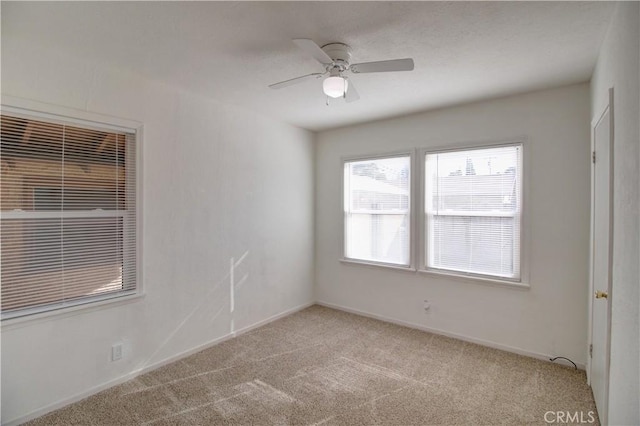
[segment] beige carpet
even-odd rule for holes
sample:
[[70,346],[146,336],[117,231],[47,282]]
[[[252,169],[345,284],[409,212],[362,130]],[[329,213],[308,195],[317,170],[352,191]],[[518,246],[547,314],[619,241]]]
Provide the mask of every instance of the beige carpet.
[[545,424],[545,413],[551,411],[546,420],[557,420],[557,412],[581,413],[587,421],[589,411],[595,412],[595,405],[583,371],[533,359],[318,306],[313,306],[300,312],[146,374],[33,421],[31,425],[127,425],[131,424],[178,425],[248,424],[255,425],[311,424],[334,425],[418,425]]

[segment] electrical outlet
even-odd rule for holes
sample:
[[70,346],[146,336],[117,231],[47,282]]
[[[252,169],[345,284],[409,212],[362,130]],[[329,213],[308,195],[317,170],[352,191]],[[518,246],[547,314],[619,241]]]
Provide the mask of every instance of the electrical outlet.
[[424,301],[424,310],[427,311],[430,309],[431,305],[430,301],[426,299]]
[[113,345],[111,349],[111,362],[116,361],[122,359],[123,353],[123,347],[122,343],[118,343],[118,344]]

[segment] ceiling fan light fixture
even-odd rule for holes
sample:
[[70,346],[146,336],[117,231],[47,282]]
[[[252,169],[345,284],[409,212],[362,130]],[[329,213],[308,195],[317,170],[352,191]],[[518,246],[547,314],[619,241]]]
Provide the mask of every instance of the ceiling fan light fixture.
[[317,72],[282,81],[269,85],[270,89],[278,89],[313,80],[329,75],[323,82],[323,92],[326,96],[326,104],[329,105],[329,98],[338,98],[343,97],[345,102],[350,103],[361,99],[355,86],[342,74],[379,73],[384,72],[413,71],[414,63],[412,58],[397,59],[359,63],[351,63],[351,49],[347,44],[336,42],[327,44],[322,47],[310,39],[293,39],[294,43],[312,57],[324,68],[324,72]]
[[343,97],[346,93],[348,89],[348,81],[344,78],[340,76],[330,76],[323,81],[323,91],[326,95],[330,97],[335,98]]

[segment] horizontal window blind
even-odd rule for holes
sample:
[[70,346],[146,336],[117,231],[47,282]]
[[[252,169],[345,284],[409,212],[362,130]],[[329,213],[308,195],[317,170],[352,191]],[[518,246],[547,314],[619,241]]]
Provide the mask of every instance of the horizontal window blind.
[[75,119],[73,124],[16,114],[1,113],[1,168],[0,195],[1,306],[3,319],[129,294],[136,292],[136,133],[96,127],[94,122],[84,127]]
[[470,274],[486,275],[518,280],[520,276],[520,249],[522,148],[521,144],[435,153],[427,153],[425,159],[425,197],[426,269],[437,269]]
[[345,258],[367,261],[404,265],[410,265],[410,156],[395,157],[366,160],[350,161],[344,163]]

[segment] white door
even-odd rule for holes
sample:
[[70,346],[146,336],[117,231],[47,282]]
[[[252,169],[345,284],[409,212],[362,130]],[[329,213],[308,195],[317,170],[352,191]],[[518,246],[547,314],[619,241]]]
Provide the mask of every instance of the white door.
[[592,223],[591,242],[592,246],[590,295],[591,325],[591,340],[589,378],[601,423],[607,425],[610,337],[610,314],[613,213],[612,205],[613,188],[612,184],[613,110],[613,89],[609,89],[608,103],[601,111],[592,124],[594,159],[592,170]]

